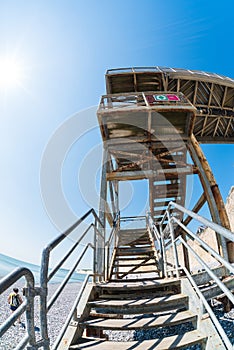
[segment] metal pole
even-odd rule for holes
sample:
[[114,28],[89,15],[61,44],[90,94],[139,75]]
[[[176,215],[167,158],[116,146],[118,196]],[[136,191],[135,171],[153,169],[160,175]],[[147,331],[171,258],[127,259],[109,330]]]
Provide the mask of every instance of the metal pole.
[[[103,234],[101,235],[105,237],[106,215],[106,211],[107,189],[107,181],[106,177],[107,173],[108,161],[109,157],[108,156],[108,151],[106,146],[104,144],[103,153],[102,167],[101,186],[100,191],[99,212],[99,216],[101,224],[99,224],[99,231]],[[105,239],[103,240],[98,234],[97,241],[97,271],[99,275],[104,274],[105,251]]]
[[175,265],[176,270],[176,274],[177,278],[180,276],[179,271],[179,267],[178,256],[176,247],[174,231],[174,228],[171,220],[169,211],[167,209],[166,213],[167,212],[168,221],[171,237],[173,249]]
[[162,243],[162,247],[163,263],[164,277],[168,278],[167,267],[167,260],[165,248],[164,234],[163,231],[161,223],[159,226],[160,234]]
[[48,284],[48,269],[50,252],[49,247],[45,248],[42,255],[41,267],[40,286],[41,284],[40,305],[40,314],[41,334],[44,341],[45,341],[44,350],[49,350],[49,339],[48,334],[47,313],[47,304]]
[[93,245],[94,245],[93,256],[93,270],[94,278],[94,282],[96,282],[97,274],[97,220],[95,217],[94,230]]

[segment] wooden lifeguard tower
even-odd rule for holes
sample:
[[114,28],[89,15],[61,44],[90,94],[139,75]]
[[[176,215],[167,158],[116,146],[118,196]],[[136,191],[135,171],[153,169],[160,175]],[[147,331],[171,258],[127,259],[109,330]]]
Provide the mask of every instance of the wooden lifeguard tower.
[[[230,230],[230,226],[221,195],[213,174],[200,145],[202,143],[234,143],[234,80],[220,75],[197,71],[160,67],[150,67],[148,68],[132,68],[108,70],[106,74],[106,86],[107,94],[102,97],[98,112],[98,117],[104,145],[104,158],[101,197],[100,213],[106,213],[106,218],[110,217],[111,210],[107,210],[107,199],[106,184],[108,183],[114,194],[119,181],[130,180],[147,179],[149,183],[149,205],[151,214],[155,223],[160,222],[170,201],[184,206],[186,197],[186,180],[188,176],[198,176],[200,180],[203,190],[193,210],[196,214],[207,201],[212,220]],[[220,253],[232,263],[234,260],[234,245],[217,236]],[[179,219],[183,220],[182,213],[175,213]],[[118,211],[116,206],[112,216]],[[189,217],[184,224],[189,225]],[[187,161],[189,155],[192,161]]]
[[[61,350],[150,350],[194,349],[194,345],[203,350],[233,350],[233,344],[214,313],[210,301],[218,297],[225,301],[226,310],[234,305],[234,234],[231,230],[224,203],[210,166],[201,148],[201,143],[234,143],[234,80],[220,75],[197,71],[160,67],[109,69],[106,74],[106,95],[102,96],[97,113],[103,144],[103,154],[99,214],[91,209],[44,249],[42,258],[40,286],[35,288],[33,274],[27,269],[23,268],[15,271],[0,282],[0,292],[4,291],[23,275],[26,279],[25,301],[14,314],[1,326],[0,334],[4,334],[21,313],[25,312],[27,321],[26,334],[17,349],[23,349],[28,343],[28,349]],[[51,345],[48,329],[48,313],[89,249],[93,254],[93,270],[86,278],[76,297],[73,305],[55,342]],[[132,180],[148,180],[149,203],[147,215],[123,218],[119,209],[120,181]],[[48,298],[48,283],[69,257],[74,253],[90,230],[94,230],[92,240],[82,246],[82,252],[75,256],[74,265],[49,301]],[[49,270],[51,252],[90,216],[94,222],[89,221],[85,230],[53,270]],[[201,185],[200,194],[196,188],[197,200],[193,208],[187,208],[186,194],[189,188],[188,177],[197,177]],[[214,232],[217,249],[203,240],[203,235],[193,231],[192,225],[194,221]],[[41,334],[36,337],[34,327],[34,299],[39,296]],[[209,206],[210,218],[204,218],[198,213],[205,203]],[[194,266],[194,260],[200,267],[197,271]],[[122,224],[130,221],[134,225],[128,226]],[[141,228],[137,223],[141,220]]]

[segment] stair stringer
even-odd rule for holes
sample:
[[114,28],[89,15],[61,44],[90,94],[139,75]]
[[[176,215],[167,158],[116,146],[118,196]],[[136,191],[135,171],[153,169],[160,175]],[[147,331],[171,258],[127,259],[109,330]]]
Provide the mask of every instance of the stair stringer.
[[204,345],[203,349],[208,350],[218,349],[221,350],[225,350],[227,349],[223,342],[223,341],[212,322],[210,317],[208,313],[206,313],[201,301],[198,296],[191,284],[187,278],[181,278],[181,292],[189,296],[189,310],[192,311],[198,315],[197,322],[197,329],[203,334],[207,336],[207,341]]
[[83,292],[79,302],[77,306],[77,311],[66,330],[64,335],[56,350],[68,350],[71,345],[76,343],[77,341],[83,334],[84,329],[80,325],[81,322],[89,316],[90,312],[90,308],[88,302],[95,299],[97,293],[96,290],[95,285],[94,283],[91,283],[87,284]]

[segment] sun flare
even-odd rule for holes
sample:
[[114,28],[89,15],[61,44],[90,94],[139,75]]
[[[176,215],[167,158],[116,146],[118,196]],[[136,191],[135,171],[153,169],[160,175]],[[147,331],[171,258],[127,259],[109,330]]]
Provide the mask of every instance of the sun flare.
[[20,86],[22,84],[23,76],[23,67],[21,63],[17,60],[13,58],[6,57],[2,58],[0,56],[0,88],[4,88],[2,89]]

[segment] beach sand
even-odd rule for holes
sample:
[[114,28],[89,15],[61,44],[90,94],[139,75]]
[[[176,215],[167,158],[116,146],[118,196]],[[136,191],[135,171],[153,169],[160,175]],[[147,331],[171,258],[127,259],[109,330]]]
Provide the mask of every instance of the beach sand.
[[[63,324],[65,321],[68,314],[81,287],[81,283],[69,283],[65,288],[61,295],[52,307],[48,314],[48,328],[50,343],[53,344],[61,329]],[[1,337],[0,342],[0,350],[10,350],[15,348],[16,346],[25,335],[26,333],[25,329],[20,324],[16,323],[15,326],[10,327],[10,329]],[[12,290],[12,287],[3,293],[0,297],[0,325],[10,316],[11,312],[8,305],[7,300],[8,296]],[[39,297],[35,297],[35,324],[36,336],[38,340],[40,337],[40,331],[39,308]],[[57,284],[49,284],[48,289],[48,295],[49,299],[55,292],[59,285]],[[22,297],[22,289],[23,285],[18,284],[13,286],[18,288]],[[25,326],[25,316],[24,313],[21,317],[21,321]]]

